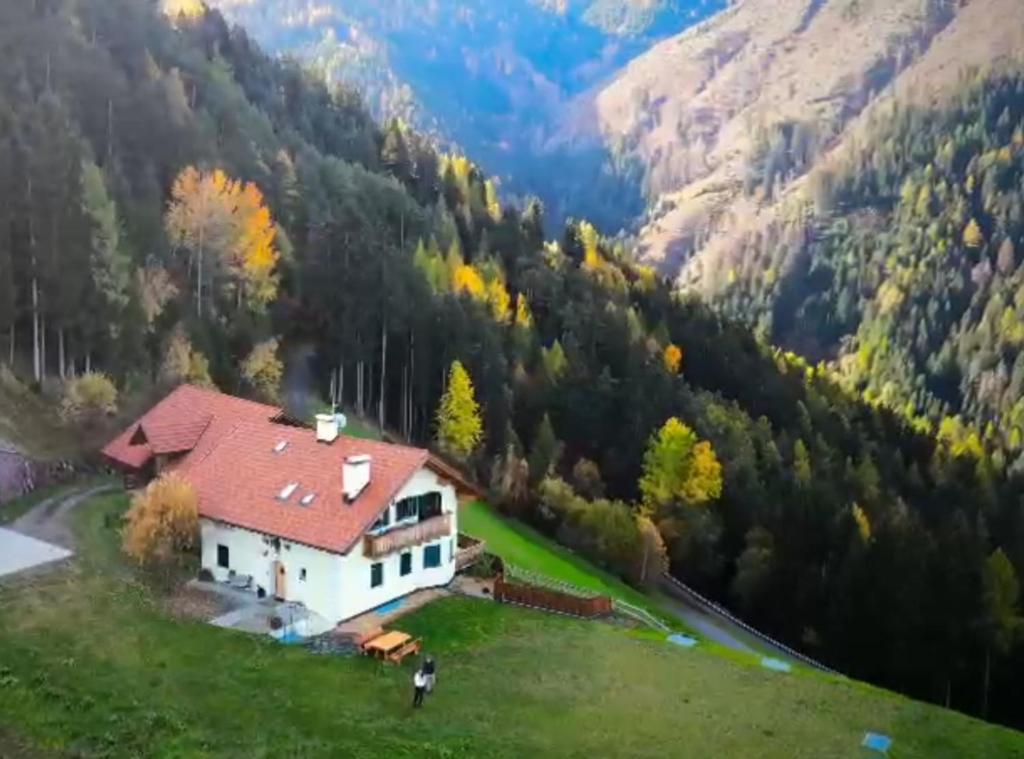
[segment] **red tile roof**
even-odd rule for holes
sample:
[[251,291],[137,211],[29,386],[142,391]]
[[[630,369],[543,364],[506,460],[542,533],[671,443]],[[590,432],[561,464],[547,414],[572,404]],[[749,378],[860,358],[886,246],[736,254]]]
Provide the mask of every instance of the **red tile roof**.
[[163,423],[147,422],[141,424],[142,430],[154,454],[163,454],[178,453],[192,450],[213,419],[213,414],[199,414],[195,418],[172,422]]
[[[160,430],[157,438],[173,440],[176,446],[202,426],[189,451],[168,465],[192,482],[197,492],[201,516],[343,554],[357,542],[407,481],[429,460],[427,450],[341,436],[330,445],[316,442],[314,430],[274,423],[279,409],[184,385],[163,400],[104,449],[105,456],[129,468],[141,468],[155,453],[150,428]],[[371,455],[371,482],[351,505],[343,500],[342,464],[349,455]],[[129,443],[140,425],[149,442],[134,446]],[[285,502],[278,499],[279,493],[292,482],[299,485]],[[308,506],[301,505],[300,500],[310,492],[316,496]],[[287,444],[282,452],[275,451],[281,441]]]

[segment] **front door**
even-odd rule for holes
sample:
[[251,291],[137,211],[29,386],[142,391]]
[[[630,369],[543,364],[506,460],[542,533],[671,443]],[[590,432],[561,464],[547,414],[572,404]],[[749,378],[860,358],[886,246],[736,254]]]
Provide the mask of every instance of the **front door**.
[[286,596],[286,569],[284,563],[276,560],[275,565],[275,598],[281,600],[285,600]]

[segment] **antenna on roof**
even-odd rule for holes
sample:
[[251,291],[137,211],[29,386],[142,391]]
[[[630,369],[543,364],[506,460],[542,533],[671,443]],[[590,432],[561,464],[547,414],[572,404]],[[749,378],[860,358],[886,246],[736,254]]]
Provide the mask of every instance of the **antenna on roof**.
[[336,372],[332,370],[331,374],[329,395],[331,404],[331,414],[334,415],[336,413],[340,400],[341,391],[343,386],[343,367],[339,364]]

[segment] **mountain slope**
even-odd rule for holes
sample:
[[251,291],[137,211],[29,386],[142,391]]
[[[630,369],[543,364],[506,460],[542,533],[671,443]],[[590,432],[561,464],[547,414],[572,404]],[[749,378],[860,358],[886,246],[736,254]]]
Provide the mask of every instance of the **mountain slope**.
[[599,140],[624,160],[634,160],[645,166],[644,185],[654,208],[641,236],[643,254],[668,272],[706,288],[722,283],[714,277],[728,271],[720,259],[735,252],[737,237],[756,228],[755,217],[793,181],[806,174],[823,152],[843,141],[849,128],[881,94],[918,92],[933,98],[954,88],[964,70],[1020,53],[1023,24],[995,22],[1021,18],[1017,0],[973,0],[964,3],[912,0],[745,0],[697,27],[660,44],[630,64],[610,84],[579,99],[563,141]]
[[[656,558],[769,633],[850,675],[980,714],[986,652],[993,651],[989,717],[1015,723],[1023,648],[1002,634],[1014,617],[1013,583],[1024,562],[1024,523],[1020,518],[1021,479],[1006,475],[966,436],[929,436],[838,387],[830,377],[759,343],[749,330],[673,293],[670,287],[583,221],[565,228],[560,243],[547,243],[537,203],[508,206],[473,162],[440,156],[413,130],[374,125],[350,90],[330,90],[293,64],[270,60],[241,30],[229,30],[217,12],[162,19],[148,0],[53,0],[43,3],[0,3],[0,38],[10,62],[0,77],[0,354],[47,387],[87,364],[139,395],[185,379],[217,383],[228,391],[272,395],[281,369],[276,354],[310,353],[309,391],[367,415],[419,445],[433,444],[437,406],[455,360],[470,374],[486,435],[465,465],[494,487],[495,502],[625,580],[640,583]],[[679,484],[650,506],[651,521],[637,519],[648,442],[664,426],[691,454],[692,464],[666,478]],[[217,234],[203,235],[186,216],[211,222]],[[993,609],[992,581],[1011,602]],[[244,227],[233,222],[235,208],[248,208]],[[280,255],[267,254],[269,233]]]
[[373,112],[381,118],[399,117],[472,155],[491,174],[501,177],[510,191],[540,195],[559,224],[566,215],[587,216],[614,230],[621,227],[644,209],[631,172],[612,165],[606,150],[600,144],[551,154],[540,149],[557,126],[568,100],[612,75],[631,58],[721,6],[721,0],[510,0],[499,4],[482,0],[443,0],[427,3],[416,0],[211,0],[213,4],[270,50],[294,54],[327,74],[330,78],[362,89]]

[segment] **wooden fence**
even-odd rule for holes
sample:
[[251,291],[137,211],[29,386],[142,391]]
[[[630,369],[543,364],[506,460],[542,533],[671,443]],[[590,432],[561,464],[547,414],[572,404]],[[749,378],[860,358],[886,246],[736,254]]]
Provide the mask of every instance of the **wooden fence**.
[[596,596],[585,598],[541,587],[507,582],[502,575],[495,580],[494,597],[499,602],[516,604],[579,617],[592,618],[612,614],[613,607],[611,599],[605,596]]

